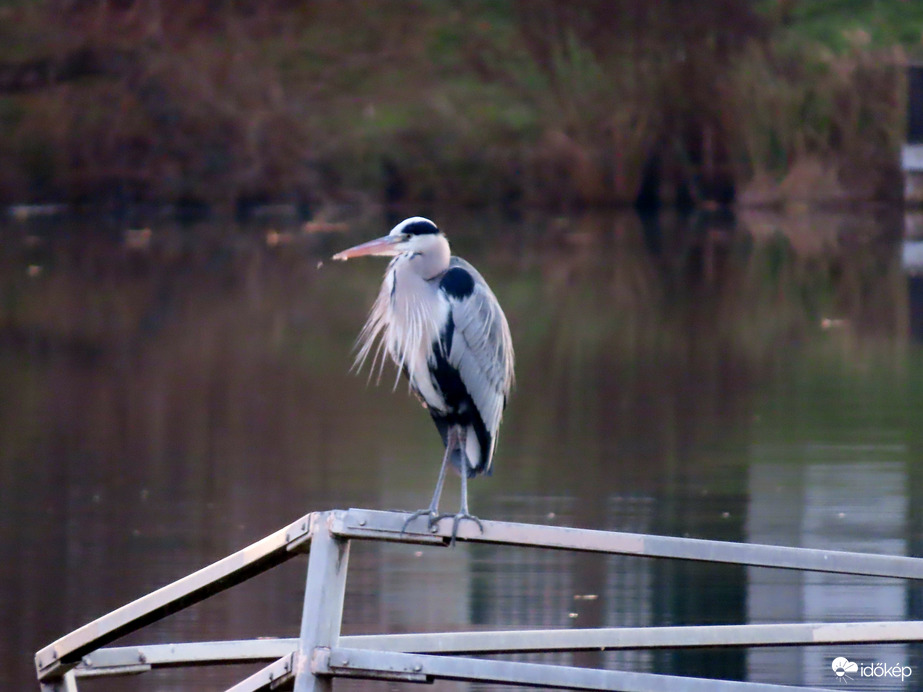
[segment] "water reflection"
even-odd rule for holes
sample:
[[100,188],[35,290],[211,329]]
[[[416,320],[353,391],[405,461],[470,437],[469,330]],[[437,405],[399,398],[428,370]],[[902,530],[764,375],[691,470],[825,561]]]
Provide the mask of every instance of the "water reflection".
[[[508,219],[453,214],[444,222],[456,251],[480,267],[505,307],[518,350],[517,384],[501,434],[494,477],[471,484],[472,510],[483,517],[703,537],[920,555],[919,409],[923,399],[920,351],[911,330],[912,303],[893,218],[866,216],[637,219],[633,215]],[[35,649],[77,626],[259,538],[309,510],[351,506],[414,509],[427,501],[441,458],[438,435],[404,388],[375,387],[349,373],[350,349],[385,267],[377,263],[319,264],[336,250],[389,227],[384,220],[358,223],[348,234],[250,227],[153,227],[142,245],[98,223],[0,229],[0,590],[0,621],[10,623],[0,645],[0,661],[18,689],[32,686],[31,657]],[[463,546],[453,551],[419,551],[412,547],[359,545],[353,550],[344,627],[345,633],[484,628],[630,626],[919,617],[917,589],[889,582],[646,560]],[[156,625],[131,641],[165,641],[295,634],[305,564],[300,560]],[[536,660],[797,683],[832,682],[828,657],[861,653],[823,648],[797,651],[612,652],[532,656]],[[139,690],[219,685],[241,677],[236,671],[173,671],[131,681]],[[919,661],[918,647],[864,648],[865,656]],[[119,683],[94,683],[96,689],[121,689]]]
[[[904,462],[887,460],[904,458],[906,452],[901,445],[856,447],[844,445],[818,446],[795,450],[758,450],[750,471],[750,503],[748,515],[748,538],[754,542],[901,555],[907,554],[906,528],[908,523],[908,480]],[[750,622],[830,622],[856,620],[891,620],[916,619],[908,610],[906,581],[803,573],[781,575],[770,570],[754,568],[748,570],[747,615]],[[797,679],[804,684],[819,685],[830,682],[829,663],[839,655],[855,661],[908,662],[907,645],[838,646],[805,649],[770,649],[750,651],[748,662],[749,679],[782,683]],[[763,454],[772,461],[759,461]]]

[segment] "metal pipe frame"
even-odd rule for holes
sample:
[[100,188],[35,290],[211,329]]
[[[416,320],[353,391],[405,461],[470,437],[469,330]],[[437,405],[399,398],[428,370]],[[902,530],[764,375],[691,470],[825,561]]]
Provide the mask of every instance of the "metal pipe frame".
[[340,635],[350,545],[349,541],[335,536],[330,529],[330,522],[334,517],[334,513],[329,513],[324,516],[326,530],[315,532],[310,549],[298,651],[294,655],[295,692],[332,692],[332,680],[330,676],[315,674],[310,667],[310,662],[315,650],[321,647],[328,648],[336,645]]
[[[296,692],[329,692],[335,675],[421,682],[434,679],[473,680],[586,689],[665,690],[791,690],[796,688],[635,673],[473,659],[472,654],[643,648],[675,648],[713,646],[758,646],[923,641],[923,622],[781,624],[575,630],[537,630],[388,635],[339,636],[351,539],[374,540],[447,546],[451,538],[452,519],[443,520],[429,531],[424,520],[403,530],[408,513],[355,509],[313,513],[236,553],[91,622],[36,653],[37,676],[42,690],[76,692],[76,678],[144,672],[158,667],[265,661],[274,662],[232,688],[237,691],[273,688],[293,681]],[[891,578],[923,579],[923,559],[580,529],[485,521],[481,532],[472,521],[458,526],[458,541],[665,558]],[[271,568],[310,547],[300,637],[296,639],[213,642],[100,649],[105,644]]]
[[[557,549],[612,554],[665,558],[855,575],[917,579],[923,579],[923,559],[909,557],[755,544],[748,544],[700,539],[605,531],[482,520],[483,532],[472,522],[463,522],[458,526],[457,540],[475,543]],[[425,527],[427,518],[423,517],[402,532],[403,524],[410,514],[358,509],[351,509],[347,512],[336,514],[332,527],[333,532],[340,537],[405,542],[433,542],[447,544],[451,538],[452,518],[442,519],[432,532],[418,530],[416,526]]]
[[130,633],[248,579],[290,559],[311,537],[315,515],[309,514],[288,526],[245,548],[188,576],[159,589],[81,627],[37,652],[35,659],[38,680],[42,683],[60,678],[80,662],[81,658],[123,635]]
[[[319,677],[345,677],[429,684],[438,679],[471,682],[488,682],[549,689],[599,690],[627,692],[805,692],[823,689],[736,681],[694,678],[660,674],[607,670],[548,664],[525,663],[461,657],[447,657],[341,648],[317,648],[311,663],[312,672]],[[286,659],[281,659],[231,688],[228,692],[259,692],[290,684],[292,675]]]
[[808,688],[757,683],[695,678],[645,673],[506,661],[382,652],[354,649],[338,648],[327,651],[319,650],[314,662],[315,673],[379,679],[384,675],[391,675],[393,679],[428,683],[438,679],[474,682],[490,682],[546,688],[592,690],[617,690],[625,692],[791,692]]
[[[807,646],[837,644],[905,643],[923,640],[923,621],[900,622],[812,623],[573,629],[450,632],[341,636],[337,644],[345,648],[401,653],[475,655],[506,653],[536,653],[610,650],[727,647]],[[101,649],[86,657],[73,671],[78,678],[128,674],[152,669],[188,665],[213,665],[276,661],[295,652],[299,646],[298,638],[267,639],[150,645]]]

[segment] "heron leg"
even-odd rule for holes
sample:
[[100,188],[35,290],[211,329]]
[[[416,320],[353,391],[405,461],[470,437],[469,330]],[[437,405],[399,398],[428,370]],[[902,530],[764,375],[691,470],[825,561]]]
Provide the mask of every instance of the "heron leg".
[[468,504],[467,483],[468,476],[467,473],[467,468],[461,475],[461,491],[460,508],[459,513],[460,515],[469,516]]
[[405,522],[401,531],[402,534],[406,531],[407,527],[412,521],[421,516],[428,516],[428,528],[432,530],[433,526],[438,522],[441,517],[438,513],[438,507],[442,492],[447,469],[452,452],[458,443],[458,436],[454,425],[449,431],[447,436],[445,453],[443,459],[434,493],[429,507],[412,513]]
[[[470,514],[468,507],[467,482],[468,478],[467,467],[461,470],[461,495],[459,512],[453,516],[453,525],[450,544],[454,544],[456,540],[458,527],[461,521],[466,520],[473,521],[478,527],[481,533],[483,533],[483,526],[478,518]],[[458,443],[461,450],[465,450],[465,442],[466,434],[463,430],[459,435]],[[462,456],[463,460],[466,458],[463,452]]]
[[457,434],[453,428],[448,432],[446,448],[433,496],[429,508],[429,512],[431,516],[437,516],[439,503],[443,489],[446,473],[453,449],[457,444]]

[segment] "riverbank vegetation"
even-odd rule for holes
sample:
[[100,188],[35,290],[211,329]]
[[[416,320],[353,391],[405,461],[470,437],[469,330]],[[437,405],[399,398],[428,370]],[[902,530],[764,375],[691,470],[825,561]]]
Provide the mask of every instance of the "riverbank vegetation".
[[189,3],[178,0],[0,0],[0,203],[181,204],[241,211],[257,204],[286,203],[314,216],[335,205],[401,202],[523,205],[556,208],[637,204],[644,206],[776,205],[898,199],[900,195],[899,150],[904,128],[904,67],[922,42],[923,4],[866,0],[660,1],[561,0],[441,2],[301,2],[278,0]]

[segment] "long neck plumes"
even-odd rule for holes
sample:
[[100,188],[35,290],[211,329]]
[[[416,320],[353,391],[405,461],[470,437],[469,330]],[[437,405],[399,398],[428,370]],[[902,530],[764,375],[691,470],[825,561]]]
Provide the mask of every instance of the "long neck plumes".
[[435,280],[447,269],[451,255],[448,243],[442,234],[421,236],[414,250],[395,257],[390,263],[383,283],[367,320],[359,336],[355,369],[360,369],[374,350],[370,374],[377,369],[379,379],[384,365],[384,350],[388,352],[400,372],[405,371],[414,387],[421,381],[431,353],[431,346],[438,338],[442,326],[447,317],[448,307],[438,290]]

